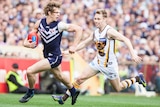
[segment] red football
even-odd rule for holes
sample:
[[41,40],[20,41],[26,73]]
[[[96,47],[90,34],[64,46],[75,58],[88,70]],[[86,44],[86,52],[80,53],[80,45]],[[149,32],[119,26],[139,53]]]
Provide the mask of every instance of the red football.
[[29,32],[27,39],[31,41],[29,42],[35,42],[36,40],[36,45],[38,45],[38,40],[39,42],[38,35],[36,32],[31,32],[30,34]]

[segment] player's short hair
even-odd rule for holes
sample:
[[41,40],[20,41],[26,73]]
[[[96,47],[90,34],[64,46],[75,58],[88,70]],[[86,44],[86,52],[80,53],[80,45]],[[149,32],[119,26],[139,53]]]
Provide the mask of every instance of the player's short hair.
[[107,18],[107,11],[104,9],[97,9],[95,13],[96,14],[102,14],[104,18]]
[[61,4],[62,3],[56,2],[54,1],[55,2],[51,1],[53,2],[49,2],[44,8],[44,10],[43,10],[45,15],[48,15],[49,10],[51,13],[54,12],[54,8],[60,8]]

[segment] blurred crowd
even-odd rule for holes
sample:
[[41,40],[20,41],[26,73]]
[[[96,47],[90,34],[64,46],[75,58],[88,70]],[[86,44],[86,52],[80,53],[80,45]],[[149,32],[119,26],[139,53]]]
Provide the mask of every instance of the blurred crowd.
[[[93,21],[93,17],[94,13],[97,8],[105,8],[108,13],[107,23],[111,26],[130,39],[137,53],[138,54],[143,57],[143,62],[146,63],[154,64],[158,66],[158,62],[160,62],[160,4],[160,0],[56,0],[62,3],[62,7],[60,19],[61,20],[68,23],[74,23],[80,25],[84,30],[83,36],[83,40],[88,37],[91,31],[95,29]],[[7,45],[22,46],[24,39],[33,26],[35,22],[44,16],[43,12],[43,8],[48,0],[0,0],[0,45],[2,46]],[[116,41],[116,52],[119,63],[129,61],[131,60],[129,53],[126,46],[123,43]],[[95,55],[96,51],[95,51],[94,43],[84,49],[78,53],[88,62],[92,60]],[[61,46],[63,50],[67,49],[71,45],[74,38],[74,34],[66,32],[63,32],[62,44]],[[120,70],[125,71],[124,67],[120,65]],[[159,68],[155,68],[155,72],[160,71]],[[5,54],[7,57],[6,53],[1,52],[0,51],[1,55]],[[136,69],[144,68],[140,66]],[[134,67],[129,67],[133,71]],[[41,44],[38,45],[41,46]],[[15,55],[17,54],[12,54]]]

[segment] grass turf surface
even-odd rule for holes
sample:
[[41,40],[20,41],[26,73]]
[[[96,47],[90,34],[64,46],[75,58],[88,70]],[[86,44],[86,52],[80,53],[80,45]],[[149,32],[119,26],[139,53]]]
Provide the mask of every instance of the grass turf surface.
[[[136,97],[132,94],[108,94],[110,95],[96,96],[79,96],[76,104],[72,106],[77,107],[160,107],[160,96],[152,97],[149,98],[145,97]],[[51,95],[44,95],[40,94],[38,95],[36,94],[29,102],[25,103],[19,103],[18,100],[24,95],[22,94],[0,94],[0,107],[63,107],[71,107],[71,99],[67,100],[64,105],[60,105],[56,102],[53,99],[52,101]]]

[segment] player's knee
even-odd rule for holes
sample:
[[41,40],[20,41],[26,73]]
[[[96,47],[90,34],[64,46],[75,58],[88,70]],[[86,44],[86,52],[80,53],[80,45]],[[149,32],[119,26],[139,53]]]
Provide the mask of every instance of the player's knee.
[[120,92],[121,90],[121,88],[117,87],[114,88],[116,92]]
[[120,92],[120,89],[115,89],[116,92]]
[[26,69],[28,70],[26,71],[27,75],[28,76],[32,76],[33,75],[32,70],[30,67]]

